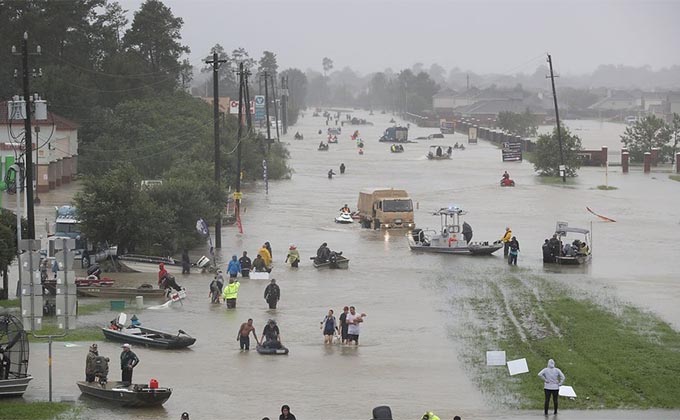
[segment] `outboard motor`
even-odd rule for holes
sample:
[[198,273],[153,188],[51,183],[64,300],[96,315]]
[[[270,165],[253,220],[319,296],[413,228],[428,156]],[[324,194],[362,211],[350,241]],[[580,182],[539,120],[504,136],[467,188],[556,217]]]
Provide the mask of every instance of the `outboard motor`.
[[87,270],[87,272],[88,276],[92,275],[98,278],[99,280],[101,273],[102,275],[102,271],[99,265],[100,264],[95,263],[95,264],[90,266]]
[[375,407],[372,411],[372,419],[370,420],[393,420],[391,410],[389,406],[377,406],[379,407]]
[[96,378],[98,378],[100,384],[104,385],[107,383],[107,379],[109,371],[109,358],[101,356],[97,356],[95,359],[95,363],[94,374]]

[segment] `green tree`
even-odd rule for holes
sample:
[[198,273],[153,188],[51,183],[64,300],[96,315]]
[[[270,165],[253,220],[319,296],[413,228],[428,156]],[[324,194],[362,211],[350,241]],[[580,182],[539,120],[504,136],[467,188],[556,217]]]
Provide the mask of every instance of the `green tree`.
[[262,56],[259,61],[258,68],[258,74],[262,74],[266,70],[271,76],[276,77],[278,68],[277,60],[276,56],[273,52],[269,51],[264,51]]
[[289,123],[293,126],[296,122],[300,111],[306,108],[307,88],[308,83],[306,75],[300,70],[296,68],[290,68],[281,72],[281,75],[288,78],[288,86],[289,94],[288,105]]
[[[131,27],[126,32],[123,39],[125,46],[139,55],[147,65],[150,71],[160,74],[157,81],[158,85],[174,88],[180,80],[181,68],[181,55],[190,52],[189,48],[181,43],[181,36],[180,32],[183,24],[182,18],[176,17],[172,14],[171,9],[158,0],[146,0],[135,14]],[[161,83],[165,78],[169,83]]]
[[[9,283],[8,274],[8,270],[15,258],[17,253],[16,218],[16,214],[6,209],[0,208],[0,274],[2,277],[2,290],[0,290],[0,300],[4,300],[8,299]],[[26,220],[22,218],[22,235],[27,235],[27,224]]]
[[[212,60],[214,52],[218,54],[218,60],[225,60],[218,69],[219,91],[221,96],[237,97],[238,93],[238,83],[233,68],[233,63],[232,58],[225,50],[223,46],[219,44],[216,44],[211,48],[210,55],[206,56],[206,60]],[[201,70],[202,73],[212,73],[213,69],[212,65],[206,64]],[[212,92],[212,78],[208,78],[206,82],[211,87],[208,92]]]
[[643,162],[644,153],[651,151],[652,148],[660,148],[660,158],[668,157],[671,150],[667,147],[671,137],[671,131],[665,121],[653,115],[645,117],[634,124],[626,128],[624,133],[621,137],[621,141],[628,150],[632,161],[639,162]]
[[672,163],[675,163],[675,159],[678,148],[678,143],[680,140],[680,114],[674,113],[669,127],[670,137],[672,137],[672,145],[668,147],[671,160]]
[[[560,163],[560,150],[556,127],[551,134],[543,134],[538,136],[534,153],[534,170],[538,172],[542,176],[560,176],[559,169]],[[561,132],[564,158],[564,162],[566,169],[566,176],[571,177],[575,177],[581,165],[581,160],[577,152],[582,149],[581,141],[579,137],[571,133],[567,128],[563,126]]]
[[532,137],[536,136],[539,122],[539,117],[533,114],[532,115],[528,108],[523,114],[509,112],[500,112],[498,115],[498,126],[502,129],[512,134],[526,138],[527,137]]
[[233,50],[232,53],[232,61],[234,64],[236,66],[242,62],[243,62],[246,69],[254,69],[256,63],[255,59],[251,58],[249,54],[245,48],[241,47]]
[[421,72],[416,75],[408,68],[400,72],[395,83],[391,84],[391,88],[393,96],[398,104],[402,104],[401,109],[406,108],[407,112],[421,115],[427,110],[432,108],[432,96],[439,91],[439,86],[431,79],[427,73]]
[[333,69],[334,65],[333,60],[325,56],[322,60],[322,66],[324,74],[324,77],[327,77],[327,73],[331,70]]

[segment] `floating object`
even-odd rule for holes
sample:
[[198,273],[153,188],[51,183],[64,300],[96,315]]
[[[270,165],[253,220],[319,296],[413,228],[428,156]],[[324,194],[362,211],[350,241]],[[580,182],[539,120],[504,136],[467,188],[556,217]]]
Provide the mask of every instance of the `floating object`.
[[163,387],[151,388],[145,384],[132,384],[127,386],[120,382],[108,382],[103,385],[97,382],[90,383],[78,380],[77,384],[82,393],[100,399],[119,404],[124,407],[146,407],[159,406],[163,404],[169,399],[172,394],[172,389]]
[[286,347],[282,346],[282,347],[277,349],[275,348],[267,348],[260,345],[259,344],[256,348],[256,349],[259,354],[268,355],[286,355],[290,352],[289,351]]
[[572,386],[565,386],[563,385],[559,387],[559,395],[565,397],[572,398],[576,398],[577,396]]
[[509,373],[512,376],[523,373],[529,372],[528,366],[525,358],[521,358],[523,359],[518,359],[507,362]]
[[260,272],[252,271],[248,274],[250,279],[259,280],[269,280],[269,273],[267,272]]
[[601,219],[605,221],[612,222],[616,222],[616,220],[600,215],[596,213],[591,209],[588,207],[586,207],[587,211]]
[[354,222],[354,220],[349,212],[342,212],[339,216],[335,218],[335,222],[337,223],[344,224],[350,224]]
[[506,351],[486,351],[486,366],[506,366]]

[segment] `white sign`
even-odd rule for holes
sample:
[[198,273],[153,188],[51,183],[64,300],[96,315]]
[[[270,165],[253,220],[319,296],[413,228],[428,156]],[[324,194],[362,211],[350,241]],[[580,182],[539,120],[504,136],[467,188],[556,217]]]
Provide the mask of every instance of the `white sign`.
[[560,386],[559,389],[559,395],[564,397],[575,398],[577,397],[574,390],[573,391],[573,387],[569,386]]
[[505,351],[486,351],[486,366],[506,366],[506,355]]
[[[239,110],[239,101],[235,100],[230,100],[229,113],[235,115],[237,115]],[[255,113],[255,101],[251,100],[250,103],[250,113],[253,114]]]
[[509,370],[509,374],[512,376],[523,373],[529,372],[528,366],[525,358],[521,358],[523,359],[518,359],[506,362]]

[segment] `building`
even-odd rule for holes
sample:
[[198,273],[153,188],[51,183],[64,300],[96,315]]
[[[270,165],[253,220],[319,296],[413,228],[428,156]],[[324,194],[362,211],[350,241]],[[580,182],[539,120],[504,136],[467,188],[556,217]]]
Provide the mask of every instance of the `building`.
[[[73,180],[77,172],[78,146],[78,131],[79,125],[74,122],[48,111],[45,119],[32,121],[33,135],[33,161],[35,165],[34,171],[37,192],[45,192],[58,187]],[[14,162],[16,156],[23,154],[24,125],[24,119],[9,119],[8,102],[4,101],[0,103],[0,173],[4,176],[7,170]]]
[[606,97],[592,105],[588,108],[597,111],[615,111],[634,110],[640,106],[640,98],[628,92],[619,90],[615,91],[610,90]]

